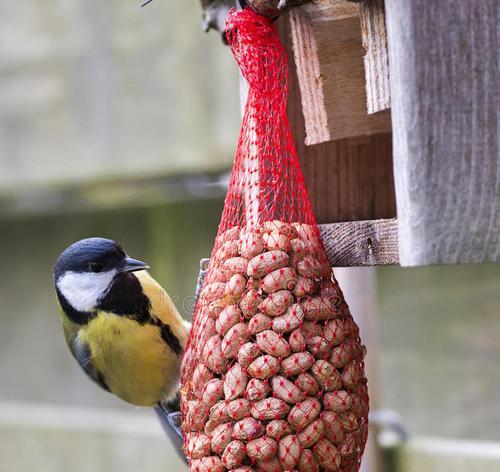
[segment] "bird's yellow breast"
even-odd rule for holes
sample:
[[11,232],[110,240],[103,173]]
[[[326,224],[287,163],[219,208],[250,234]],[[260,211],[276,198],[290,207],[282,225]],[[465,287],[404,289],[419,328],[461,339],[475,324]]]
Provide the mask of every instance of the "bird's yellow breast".
[[132,319],[125,317],[103,312],[98,312],[97,316],[78,331],[77,342],[85,342],[90,350],[91,362],[102,375],[105,382],[111,392],[127,402],[137,405],[152,406],[164,399],[178,381],[178,358],[173,354],[162,338],[159,327],[149,324],[140,324]]

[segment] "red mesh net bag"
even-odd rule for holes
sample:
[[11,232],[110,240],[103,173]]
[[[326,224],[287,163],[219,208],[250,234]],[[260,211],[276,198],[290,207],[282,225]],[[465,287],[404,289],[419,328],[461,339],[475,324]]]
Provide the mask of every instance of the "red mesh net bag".
[[359,332],[329,265],[308,197],[286,115],[288,69],[285,51],[271,22],[249,10],[230,13],[227,26],[229,45],[249,85],[249,93],[230,184],[206,279],[202,289],[182,367],[182,405],[185,448],[191,471],[263,471],[278,472],[283,470],[314,471],[358,471],[367,435],[368,396],[364,371],[364,349],[360,343]]

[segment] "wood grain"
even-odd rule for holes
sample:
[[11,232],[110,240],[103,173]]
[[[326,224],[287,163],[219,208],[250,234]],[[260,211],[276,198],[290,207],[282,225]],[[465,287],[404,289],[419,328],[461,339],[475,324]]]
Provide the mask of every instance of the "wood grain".
[[[391,133],[387,133],[341,140],[310,146],[305,145],[305,127],[296,69],[292,63],[290,67],[290,86],[288,108],[288,114],[293,135],[315,215],[318,223],[331,223],[344,221],[382,219],[396,217],[396,209],[393,178]],[[290,61],[294,61],[291,51],[290,31],[291,25],[285,16],[277,21]]]
[[323,225],[319,226],[320,232],[332,267],[342,267],[365,266],[399,264],[397,219],[388,219],[386,220],[373,220],[338,223]]
[[360,10],[361,28],[363,48],[365,49],[364,62],[366,82],[367,110],[369,114],[376,113],[390,108],[390,92],[389,71],[384,0],[364,0],[360,5]]
[[407,266],[432,264],[500,261],[500,185],[499,130],[500,89],[498,29],[500,22],[500,3],[496,0],[485,0],[478,2],[465,2],[461,0],[444,0],[437,2],[422,0],[386,0],[394,137],[394,161],[398,212],[401,264]]
[[348,1],[319,0],[291,11],[290,16],[294,54],[301,92],[306,131],[306,144],[311,145],[329,141],[391,131],[390,115],[386,112],[368,116],[366,106],[365,78],[363,60],[364,52],[362,44],[359,11],[359,5]]

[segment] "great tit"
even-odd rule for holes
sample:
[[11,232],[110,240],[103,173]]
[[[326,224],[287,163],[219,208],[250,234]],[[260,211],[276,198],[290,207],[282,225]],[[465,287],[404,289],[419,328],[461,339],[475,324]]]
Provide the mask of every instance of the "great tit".
[[167,293],[147,272],[148,265],[141,261],[130,258],[116,241],[96,237],[79,241],[70,246],[59,256],[53,271],[56,294],[62,310],[61,314],[64,333],[69,349],[86,374],[100,386],[125,401],[135,405],[157,407],[171,411],[177,409],[180,362],[189,335],[189,324],[183,320]]

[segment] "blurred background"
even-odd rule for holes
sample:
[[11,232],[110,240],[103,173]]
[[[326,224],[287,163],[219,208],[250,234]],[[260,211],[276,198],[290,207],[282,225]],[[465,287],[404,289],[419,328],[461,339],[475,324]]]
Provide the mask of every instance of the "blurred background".
[[[132,256],[149,261],[154,276],[167,288],[185,317],[190,317],[200,258],[209,256],[221,212],[225,189],[239,131],[238,75],[230,55],[217,34],[204,35],[202,31],[198,1],[158,0],[142,9],[133,1],[22,0],[0,3],[0,255],[0,471],[81,472],[183,470],[151,411],[130,407],[95,387],[82,373],[65,346],[52,287],[51,267],[60,252],[69,244],[84,237],[98,235],[119,240]],[[375,358],[380,406],[398,412],[410,435],[500,442],[500,266],[494,265],[413,268],[375,268],[377,311],[370,330],[377,335]]]

